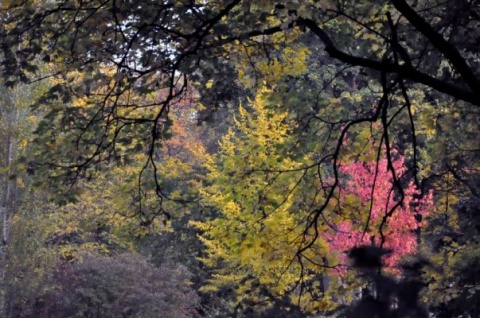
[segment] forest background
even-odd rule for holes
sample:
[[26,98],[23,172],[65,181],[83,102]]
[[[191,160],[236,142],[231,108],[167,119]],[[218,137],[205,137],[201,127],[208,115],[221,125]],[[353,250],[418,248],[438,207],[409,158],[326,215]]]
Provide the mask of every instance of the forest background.
[[53,0],[11,1],[1,3],[0,18],[2,81],[0,101],[1,252],[0,308],[2,317],[359,317],[476,317],[480,315],[479,204],[480,40],[480,3],[475,0],[384,0],[186,1]]

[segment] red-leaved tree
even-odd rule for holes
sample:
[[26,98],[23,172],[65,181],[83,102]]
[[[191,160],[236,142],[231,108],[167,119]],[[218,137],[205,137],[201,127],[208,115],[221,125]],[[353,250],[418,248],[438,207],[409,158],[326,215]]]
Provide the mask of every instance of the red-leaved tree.
[[[377,161],[369,162],[354,162],[341,165],[338,170],[343,176],[339,187],[338,208],[340,215],[345,215],[345,219],[334,226],[330,232],[322,234],[324,239],[328,242],[331,250],[339,252],[341,264],[345,264],[346,256],[344,252],[356,246],[371,245],[381,246],[392,251],[385,259],[385,265],[394,271],[393,267],[406,255],[414,253],[417,247],[417,230],[425,224],[425,218],[433,207],[433,196],[431,192],[422,196],[412,180],[403,186],[403,198],[395,189],[391,171],[387,169],[389,161],[384,157]],[[394,158],[392,163],[397,179],[401,179],[405,172],[404,157],[393,153]],[[401,203],[390,213],[399,202]]]

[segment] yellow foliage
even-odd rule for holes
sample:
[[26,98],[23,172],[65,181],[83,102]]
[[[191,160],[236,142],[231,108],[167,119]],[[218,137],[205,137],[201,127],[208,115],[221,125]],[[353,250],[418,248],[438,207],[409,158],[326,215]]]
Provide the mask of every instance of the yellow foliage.
[[257,47],[253,46],[245,46],[239,43],[230,48],[232,54],[236,54],[246,63],[237,65],[237,72],[240,79],[246,87],[253,87],[260,84],[256,82],[256,78],[262,78],[263,84],[272,85],[287,74],[293,76],[301,74],[307,70],[307,59],[311,52],[306,47],[294,42],[301,33],[298,29],[290,32],[286,33],[278,33],[268,38],[260,37],[257,39],[272,47],[280,53],[275,56],[263,56],[264,52]]
[[[268,98],[273,91],[261,88],[249,107],[252,111],[240,106],[235,129],[231,129],[221,140],[219,155],[208,157],[205,165],[209,172],[206,178],[209,185],[201,191],[204,205],[213,207],[220,213],[206,222],[190,222],[193,226],[205,233],[199,237],[207,248],[208,257],[200,259],[207,265],[215,268],[219,264],[223,264],[203,290],[211,291],[227,285],[235,287],[239,302],[246,297],[262,297],[255,288],[259,284],[266,287],[273,295],[282,296],[294,287],[302,273],[307,275],[303,278],[309,280],[315,272],[322,269],[304,264],[304,268],[295,260],[295,256],[304,237],[303,228],[300,224],[305,215],[298,207],[297,191],[302,191],[295,186],[303,177],[302,163],[309,162],[309,158],[302,158],[296,162],[277,149],[288,142],[289,131],[294,127],[287,122],[287,113],[276,110],[274,105],[269,105]],[[327,254],[327,246],[320,239],[308,256],[313,260],[320,261],[321,257]]]

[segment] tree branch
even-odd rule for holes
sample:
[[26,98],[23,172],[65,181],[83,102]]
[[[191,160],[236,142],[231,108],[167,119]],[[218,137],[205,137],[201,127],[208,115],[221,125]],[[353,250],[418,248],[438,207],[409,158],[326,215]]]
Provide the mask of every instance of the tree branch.
[[407,64],[400,65],[392,63],[388,63],[350,55],[339,50],[335,45],[330,36],[311,19],[299,19],[298,24],[306,27],[314,33],[325,45],[325,50],[331,57],[352,65],[364,67],[381,72],[397,74],[411,81],[423,84],[436,90],[451,96],[457,99],[465,101],[480,107],[480,96],[476,93],[448,83],[438,79],[419,71],[412,66]]
[[420,16],[407,4],[405,0],[391,0],[394,6],[411,24],[415,29],[426,37],[452,64],[473,92],[477,92],[480,88],[480,81],[468,65],[465,59],[460,54],[457,49],[432,28],[433,27]]

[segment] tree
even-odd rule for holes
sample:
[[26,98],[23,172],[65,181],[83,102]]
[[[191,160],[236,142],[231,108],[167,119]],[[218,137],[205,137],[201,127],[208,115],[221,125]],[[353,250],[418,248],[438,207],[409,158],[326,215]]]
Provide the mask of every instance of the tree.
[[[162,284],[149,284],[140,280],[133,268],[137,268],[142,277],[149,279],[148,272],[155,267],[133,252],[137,250],[146,251],[140,243],[147,234],[154,242],[163,232],[169,231],[168,219],[154,220],[148,225],[128,214],[133,212],[129,205],[136,202],[129,187],[130,177],[136,178],[140,167],[131,165],[105,166],[93,181],[76,183],[76,195],[78,202],[60,206],[46,202],[45,198],[51,195],[44,189],[34,189],[28,179],[28,190],[14,219],[12,242],[9,243],[8,274],[5,278],[7,305],[6,317],[75,316],[83,313],[87,315],[118,316],[120,311],[127,307],[127,316],[136,313],[142,316],[196,316],[198,298],[192,289],[180,305],[168,297],[175,294],[170,287],[178,291],[174,299],[180,300],[182,291],[190,288],[190,274],[186,268],[176,265],[180,262],[176,256],[163,255],[158,272],[165,271],[172,284],[166,282],[165,277],[157,275],[154,279],[162,279]],[[128,285],[132,289],[116,290],[117,286],[109,285],[113,280],[105,271],[117,277],[126,274],[144,287]],[[122,298],[131,293],[134,300],[112,304],[103,297],[108,289],[115,298]],[[155,254],[168,254],[172,247],[178,248],[178,243],[164,241],[163,252],[155,250]],[[97,277],[88,270],[77,269],[83,265],[98,270]],[[39,145],[29,145],[27,153],[33,155]],[[96,298],[96,308],[91,308],[90,296]],[[173,177],[181,177],[182,170],[181,165]],[[99,254],[107,254],[113,256],[104,261]],[[171,151],[182,151],[182,147],[172,146]],[[163,156],[165,160],[172,159],[167,152]],[[120,252],[129,253],[122,257],[115,257]],[[86,253],[90,262],[82,263]],[[172,167],[167,165],[160,170],[169,169],[173,173]],[[72,279],[82,281],[77,285],[72,283]],[[178,217],[179,211],[169,211]],[[149,306],[149,302],[155,302],[156,306]],[[160,290],[166,291],[167,295],[161,294]],[[131,258],[132,265],[125,261]],[[192,308],[181,307],[191,304]],[[140,299],[146,303],[142,306]],[[139,306],[134,308],[134,302]]]
[[[339,195],[338,211],[346,220],[333,225],[333,230],[327,235],[327,239],[330,243],[331,249],[341,252],[363,245],[381,246],[392,251],[384,263],[394,271],[406,256],[415,254],[417,250],[418,234],[419,229],[425,224],[425,220],[433,209],[433,193],[421,197],[420,190],[415,187],[413,180],[409,181],[400,198],[395,198],[393,179],[388,172],[387,159],[379,152],[381,159],[369,162],[353,162],[341,164],[339,170],[344,176]],[[399,179],[405,174],[404,157],[397,154],[396,159],[392,162]],[[353,209],[353,213],[347,211]],[[400,206],[395,208],[401,202]]]
[[166,265],[156,268],[150,264],[141,256],[133,254],[110,257],[92,254],[83,254],[80,260],[73,263],[64,263],[59,265],[54,277],[55,284],[53,289],[43,297],[43,301],[37,304],[36,311],[29,317],[76,317],[80,316],[125,317],[139,316],[144,317],[198,317],[196,310],[199,300],[195,292],[191,289],[189,280],[191,275],[184,267],[174,267]]
[[[236,289],[237,303],[249,293],[261,303],[269,294],[283,297],[298,278],[301,272],[300,264],[289,265],[288,259],[294,259],[297,246],[302,239],[302,227],[295,228],[295,224],[302,219],[302,215],[293,213],[292,209],[298,204],[295,195],[297,182],[302,182],[304,172],[300,168],[302,164],[287,158],[283,158],[276,149],[286,141],[288,127],[283,123],[286,113],[277,114],[267,110],[265,99],[265,89],[251,105],[255,113],[249,114],[245,108],[240,108],[240,114],[236,126],[238,133],[233,129],[221,140],[219,155],[208,158],[206,166],[208,170],[207,181],[208,186],[203,191],[205,207],[212,207],[214,211],[210,221],[193,223],[201,230],[205,232],[202,241],[206,244],[209,257],[203,260],[209,265],[215,267],[225,262],[213,277],[211,284],[214,291],[221,286],[229,286]],[[267,295],[259,293],[258,286],[266,286]],[[276,171],[285,169],[285,173]],[[326,248],[319,245],[319,249]]]
[[[333,292],[318,284],[319,276],[344,276],[347,268],[345,253],[353,247],[370,244],[391,249],[393,253],[386,260],[391,272],[400,273],[400,260],[416,252],[418,231],[422,224],[420,220],[428,215],[433,205],[432,194],[422,197],[412,181],[406,181],[403,157],[397,154],[393,161],[397,179],[407,183],[401,197],[396,197],[394,181],[387,168],[388,161],[383,153],[371,157],[370,161],[351,161],[346,155],[340,165],[339,188],[313,229],[308,225],[315,216],[315,209],[318,203],[323,201],[334,178],[328,171],[318,171],[325,168],[308,164],[316,154],[312,149],[303,149],[304,157],[299,155],[300,151],[292,152],[288,146],[296,141],[295,136],[289,133],[292,123],[287,114],[278,112],[275,105],[269,103],[269,97],[274,92],[263,89],[248,108],[241,107],[235,125],[221,141],[219,153],[207,160],[208,173],[207,184],[203,191],[205,206],[212,208],[211,217],[206,221],[193,224],[204,232],[201,237],[207,248],[208,257],[202,260],[215,270],[206,289],[215,291],[231,287],[237,296],[236,301],[241,305],[269,304],[288,295],[293,298],[291,306],[297,302],[303,310],[312,311],[332,309],[326,294]],[[363,155],[367,158],[374,149],[373,142],[367,142]],[[318,180],[319,175],[329,176],[321,184]],[[299,288],[305,292],[292,292]],[[310,248],[301,250],[308,243]]]
[[[13,1],[5,5],[6,13],[3,18],[7,25],[4,29],[6,37],[4,49],[7,58],[3,65],[10,66],[4,70],[7,76],[15,75],[24,81],[35,68],[31,56],[40,56],[47,60],[61,61],[66,68],[81,66],[95,72],[95,64],[104,63],[114,65],[126,71],[118,74],[116,82],[120,83],[130,77],[130,81],[142,81],[144,89],[156,82],[146,79],[158,77],[158,71],[175,76],[172,71],[186,71],[216,48],[238,41],[247,41],[257,36],[281,33],[292,27],[303,27],[313,32],[324,45],[327,53],[340,61],[396,75],[474,104],[479,102],[474,92],[480,82],[469,64],[476,62],[471,54],[475,35],[466,32],[478,17],[474,4],[469,1],[436,5],[423,1],[413,6],[402,0],[396,0],[385,3],[359,1],[348,5],[336,1],[302,2],[288,1],[284,3],[267,2],[257,5],[236,1],[212,1],[204,4],[188,3],[173,3],[141,5],[111,2],[78,3],[74,1],[66,1],[59,3],[46,3],[40,8],[36,2],[17,3]],[[371,51],[359,50],[357,54],[346,53],[342,50],[358,40],[342,42],[328,34],[339,26],[338,35],[357,34],[363,44],[375,44],[384,46],[386,54],[383,61],[376,59],[375,48]],[[451,62],[452,69],[445,69],[445,79],[435,77],[431,68],[432,59],[425,60],[424,47],[438,58],[432,63]],[[462,30],[462,36],[449,42],[452,33],[441,34],[455,28]],[[15,51],[20,36],[27,44]],[[457,78],[462,82],[459,87],[452,83]],[[460,50],[466,50],[465,57],[460,54]],[[68,31],[75,36],[66,37]],[[412,33],[414,37],[403,37]]]
[[[251,59],[255,70],[258,58],[271,59],[274,51],[291,42],[277,38],[287,38],[290,29],[310,31],[318,45],[333,59],[373,71],[373,76],[380,76],[383,94],[373,116],[351,119],[345,130],[359,122],[382,121],[386,132],[390,126],[387,116],[389,107],[387,96],[398,94],[405,97],[403,112],[411,115],[412,107],[408,97],[408,86],[416,83],[426,86],[430,100],[438,92],[476,105],[480,103],[475,92],[479,82],[474,70],[476,63],[472,49],[473,32],[466,32],[477,19],[476,9],[471,2],[446,3],[437,6],[421,1],[415,8],[403,0],[381,3],[361,1],[346,5],[339,1],[264,3],[260,6],[238,1],[212,1],[204,4],[186,3],[169,3],[158,5],[119,4],[113,1],[83,4],[72,1],[45,4],[44,8],[32,2],[7,4],[5,16],[4,74],[10,79],[9,84],[14,84],[17,78],[24,80],[35,71],[34,56],[56,62],[57,67],[52,76],[80,70],[85,77],[80,80],[55,86],[44,98],[44,102],[57,98],[69,101],[72,95],[89,96],[91,91],[108,83],[108,88],[96,96],[95,106],[85,120],[108,126],[126,127],[135,122],[146,129],[137,128],[141,134],[152,135],[147,141],[154,148],[160,118],[166,115],[171,104],[181,98],[185,86],[192,82],[217,83],[215,75],[208,72],[208,58],[228,64],[230,55],[236,57],[236,52],[245,51]],[[103,162],[115,152],[116,134],[109,134],[95,140],[79,140],[83,143],[94,143],[102,147],[63,166],[77,169]],[[126,97],[131,90],[147,95],[158,87],[165,87],[167,94],[159,100],[140,102],[129,101]],[[140,107],[153,110],[149,117],[138,114],[125,117],[121,109]],[[79,134],[90,130],[96,136],[96,125],[79,125]],[[462,36],[454,39],[449,31],[455,29],[461,30]],[[18,39],[25,39],[23,46],[14,51]],[[112,72],[102,71],[104,65],[111,66]],[[256,71],[248,76],[256,79]],[[63,110],[55,110],[67,116]],[[201,77],[203,68],[207,72]],[[435,73],[441,68],[442,74]],[[67,33],[75,34],[68,38]]]
[[0,205],[0,212],[1,224],[0,231],[2,239],[0,250],[0,262],[2,269],[0,281],[2,286],[0,297],[0,311],[4,316],[8,311],[8,302],[6,299],[9,287],[10,274],[8,267],[10,257],[16,257],[13,255],[9,255],[10,250],[9,246],[13,232],[13,225],[15,216],[21,209],[21,204],[24,199],[23,194],[29,190],[29,179],[26,162],[21,160],[28,154],[27,147],[30,135],[37,121],[36,117],[30,114],[28,106],[30,101],[36,98],[43,93],[45,86],[37,84],[29,86],[25,85],[20,85],[12,89],[2,86],[0,89],[0,139],[2,143],[0,153],[0,182],[1,186]]
[[[52,108],[39,134],[52,143],[51,137],[69,130],[73,146],[56,148],[62,156],[50,156],[47,172],[75,181],[89,177],[94,167],[113,162],[118,152],[145,157],[145,172],[150,172],[150,179],[138,178],[138,188],[153,192],[150,200],[165,203],[168,196],[157,172],[158,162],[156,156],[169,130],[168,112],[179,104],[191,85],[197,85],[206,109],[201,112],[203,120],[214,118],[215,111],[229,102],[229,97],[256,96],[264,81],[286,103],[277,109],[281,115],[286,107],[299,112],[287,112],[298,121],[288,129],[297,132],[297,141],[287,143],[295,163],[305,158],[304,164],[317,167],[322,173],[308,177],[317,180],[322,196],[303,225],[304,244],[299,250],[306,255],[316,246],[318,235],[312,233],[335,202],[342,185],[341,166],[345,156],[361,155],[362,140],[375,136],[377,150],[385,154],[387,169],[394,185],[393,198],[401,198],[394,207],[401,208],[410,184],[399,179],[394,163],[396,150],[403,155],[407,176],[413,177],[415,187],[425,194],[432,188],[448,192],[436,202],[446,206],[445,215],[458,214],[458,229],[470,231],[462,243],[470,248],[475,246],[477,218],[472,217],[478,197],[476,186],[478,179],[478,141],[479,65],[477,48],[479,11],[475,1],[398,0],[384,1],[263,1],[255,3],[237,0],[228,1],[143,3],[108,1],[83,2],[65,0],[58,2],[9,1],[2,10],[3,72],[8,86],[34,79],[38,60],[53,64],[51,76],[59,81],[38,101]],[[435,218],[432,224],[445,227],[428,237],[436,242],[445,235],[453,240],[456,235],[445,230],[457,221]],[[297,73],[284,75],[297,57],[306,64],[298,63]],[[325,65],[315,77],[301,72],[318,66]],[[317,154],[313,159],[298,146],[308,144],[307,149]],[[151,93],[163,89],[165,94],[153,99]],[[86,107],[68,103],[73,100],[83,100]],[[165,209],[155,207],[153,214],[164,215]],[[325,177],[332,178],[328,187],[322,188]],[[346,147],[348,138],[353,140],[355,147]],[[452,205],[450,200],[455,197],[459,201]],[[320,91],[317,99],[311,91]],[[134,147],[127,140],[137,140]]]

